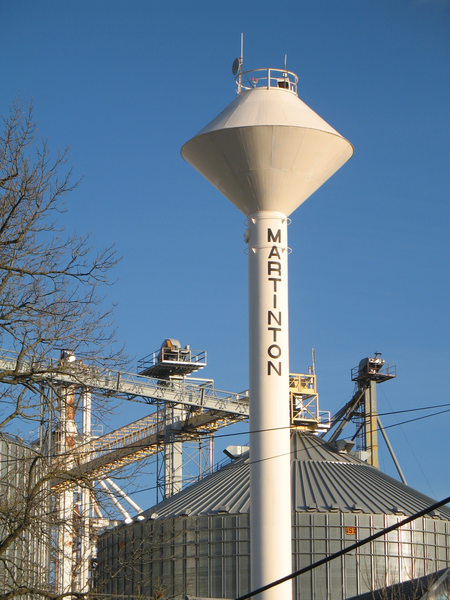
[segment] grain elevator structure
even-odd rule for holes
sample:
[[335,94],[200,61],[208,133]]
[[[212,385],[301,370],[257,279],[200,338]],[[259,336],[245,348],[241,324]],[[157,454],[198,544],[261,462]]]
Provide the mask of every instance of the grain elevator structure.
[[[250,423],[250,448],[230,445],[225,452],[231,460],[195,483],[165,498],[142,513],[143,521],[104,530],[99,538],[96,588],[101,594],[121,598],[163,597],[200,599],[253,597],[262,600],[301,598],[341,600],[420,577],[433,577],[450,564],[450,510],[443,506],[377,540],[348,553],[349,546],[433,505],[434,501],[377,469],[377,444],[373,429],[376,418],[375,385],[396,375],[378,356],[363,359],[351,376],[358,386],[351,401],[327,423],[320,418],[314,365],[307,375],[289,373],[287,229],[290,214],[343,165],[353,155],[353,146],[297,97],[297,76],[285,69],[261,69],[243,72],[241,58],[234,62],[238,96],[223,112],[183,146],[181,155],[236,206],[247,218],[249,309],[249,392],[237,402],[230,395],[211,407],[210,415],[201,415],[203,400],[185,422],[220,419],[229,411],[229,424],[248,414]],[[364,428],[364,446],[353,452],[353,442],[338,437],[354,412]],[[303,567],[306,572],[271,589],[259,590]],[[338,558],[309,570],[315,562],[345,550]],[[168,403],[179,401],[169,396],[167,382],[162,386]],[[338,428],[327,441],[318,434],[330,433],[332,427]]]

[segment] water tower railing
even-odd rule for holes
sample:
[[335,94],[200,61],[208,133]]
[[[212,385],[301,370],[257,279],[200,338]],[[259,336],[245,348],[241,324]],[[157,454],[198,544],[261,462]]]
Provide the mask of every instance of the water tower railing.
[[297,95],[297,90],[298,78],[296,74],[283,69],[263,68],[261,69],[255,69],[239,73],[235,78],[237,86],[237,91],[238,95],[242,93],[256,88],[275,89],[282,89],[288,91]]

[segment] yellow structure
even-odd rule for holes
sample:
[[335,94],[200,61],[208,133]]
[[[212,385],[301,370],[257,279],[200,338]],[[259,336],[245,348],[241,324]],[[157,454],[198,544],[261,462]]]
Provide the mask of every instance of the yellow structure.
[[318,430],[323,431],[329,428],[330,424],[330,413],[326,411],[319,412],[319,402],[316,383],[316,375],[312,373],[306,374],[298,374],[290,373],[289,378],[290,416],[291,426],[296,429],[305,430],[314,432]]

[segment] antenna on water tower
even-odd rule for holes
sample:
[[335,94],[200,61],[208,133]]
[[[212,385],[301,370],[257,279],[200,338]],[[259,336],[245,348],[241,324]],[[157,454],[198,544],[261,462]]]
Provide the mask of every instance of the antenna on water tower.
[[[287,236],[288,217],[353,155],[352,145],[297,97],[298,76],[286,69],[286,55],[284,69],[265,68],[246,72],[246,79],[242,83],[243,39],[241,35],[241,57],[232,63],[238,90],[237,97],[214,119],[182,147],[181,155],[245,215],[249,224],[244,238],[248,245],[249,311],[249,360],[251,589],[256,590],[291,573],[292,559],[289,388],[288,271],[287,259],[289,251]],[[292,580],[257,595],[260,600],[292,599]],[[255,78],[247,79],[253,71]]]
[[235,77],[239,72],[238,85],[238,93],[240,92],[241,86],[241,77],[243,61],[243,33],[241,33],[241,50],[240,57],[236,58],[233,63],[232,68],[232,72]]

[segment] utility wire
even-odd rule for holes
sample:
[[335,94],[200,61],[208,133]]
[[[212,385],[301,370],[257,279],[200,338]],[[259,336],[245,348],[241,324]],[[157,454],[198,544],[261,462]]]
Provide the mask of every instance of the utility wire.
[[[385,426],[384,429],[400,426],[412,422],[450,412],[450,409],[445,410],[401,422]],[[396,411],[400,413],[407,412],[412,412],[418,410],[425,410],[433,408],[438,408],[448,406],[450,406],[450,404],[442,404],[433,406],[414,409],[408,409],[401,411]],[[231,437],[239,435],[246,435],[242,432],[235,432],[237,433],[221,434],[215,434],[214,437],[217,438]],[[247,433],[260,433],[286,429],[287,428],[271,428],[263,430],[257,430]],[[253,464],[256,462],[261,462],[281,457],[282,455],[278,455],[272,457],[264,458],[257,461],[248,461],[248,464]],[[157,486],[151,486],[146,488],[135,491],[134,494],[157,489]],[[297,449],[287,453],[289,455],[303,451],[307,449]],[[147,444],[135,444],[134,448],[147,447]],[[389,413],[378,413],[382,415],[396,414],[393,412]]]
[[355,543],[308,566],[298,570],[284,577],[241,596],[234,600],[245,600],[283,583],[295,578],[351,551],[356,549],[405,525],[433,511],[450,502],[450,496],[412,515],[397,523]]
[[[386,429],[399,426],[427,418],[450,412],[450,409],[446,409],[448,410],[441,411],[413,419],[407,420],[399,423],[395,423],[390,425],[384,426],[384,429]],[[290,425],[289,427],[273,428],[269,428],[262,430],[256,430],[248,433],[248,434],[253,433],[252,434],[269,432],[274,431],[281,431],[285,429],[291,429]],[[240,432],[224,434],[215,434],[214,438],[220,438],[247,435],[246,433]],[[140,444],[136,443],[133,445],[134,449],[144,448],[148,446],[148,444]],[[261,459],[257,462],[259,462],[270,460],[284,455],[278,455],[276,456]],[[304,451],[304,449],[296,449],[286,454],[292,454],[298,452]],[[252,465],[254,461],[247,463]],[[323,440],[326,445],[327,441]],[[151,488],[145,488],[148,489],[153,489]]]
[[450,412],[450,408],[446,410],[441,411],[427,415],[426,415],[412,419],[407,420],[399,423],[395,423],[390,425],[384,426],[384,429],[395,427],[413,422],[425,419],[431,417]]
[[450,403],[447,403],[443,404],[424,407],[420,407],[416,408],[400,410],[396,411],[392,411],[384,413],[379,413],[379,416],[384,416],[406,413],[419,411],[428,410],[439,408],[450,407]]
[[[380,417],[406,413],[433,409],[438,408],[450,407],[450,403],[444,403],[446,404],[435,405],[424,407],[415,408],[396,411],[392,411],[384,413],[377,413]],[[233,437],[253,433],[261,433],[265,431],[270,431],[287,429],[291,429],[291,426],[284,428],[270,428],[263,430],[255,430],[251,432],[237,432],[222,434],[214,433],[215,438]],[[390,425],[384,426],[385,429],[401,425],[445,413],[450,412],[450,408],[447,410],[441,411],[413,419]],[[230,425],[228,426],[246,422],[243,420]],[[108,435],[114,432],[116,430],[112,430],[103,435]],[[333,425],[340,423],[343,419],[335,422]],[[140,445],[136,443],[135,447],[140,447]],[[147,447],[144,443],[142,446]]]
[[[394,427],[399,426],[412,422],[430,417],[439,415],[450,411],[450,409],[446,410],[439,412],[409,420],[399,423],[391,424],[393,425],[384,426],[384,429],[386,429]],[[284,456],[287,454],[291,455],[302,451],[306,451],[306,449],[296,449],[287,453],[270,457],[264,458],[257,461],[248,461],[247,464],[254,464],[257,462],[263,462],[267,460],[270,460]],[[257,430],[248,433],[262,433],[266,432],[283,430],[288,428],[271,428],[269,429],[261,430]],[[223,434],[217,434],[214,436],[215,438],[222,437],[230,437],[238,435],[243,435],[242,431],[237,433]],[[135,492],[133,493],[139,493],[156,489],[157,486],[152,486]],[[445,404],[443,405],[437,405],[437,407],[444,406],[449,406]],[[411,412],[408,410],[404,411],[399,412]],[[414,410],[421,410],[419,409],[411,409]],[[327,444],[326,440],[323,441]],[[393,414],[391,413],[385,413],[388,414]]]
[[[402,422],[396,423],[390,425],[384,426],[384,429],[395,427],[413,422],[431,417],[450,412],[450,407],[449,409],[437,412],[407,420]],[[278,430],[291,429],[291,426],[283,428],[270,428],[262,430],[255,430],[247,433],[260,433]],[[241,431],[236,433],[220,434],[215,434],[214,438],[233,437],[231,436],[243,435]],[[397,414],[394,411],[389,413],[376,413],[380,416],[385,416],[393,414]],[[397,412],[410,412],[416,410],[423,410],[421,409],[411,409],[412,410],[399,411]],[[437,405],[436,407],[446,406],[450,406],[450,404],[446,404],[442,405]],[[427,407],[427,409],[433,408],[435,407]]]
[[[283,456],[291,455],[308,450],[305,448],[300,448],[289,451],[290,452],[272,456],[256,460],[248,460],[246,464],[250,465],[275,459],[279,458]],[[446,412],[450,412],[450,408],[449,410],[443,411],[429,415],[400,423],[395,424],[388,426],[384,426],[384,429],[397,426],[431,416],[434,416]],[[261,433],[280,430],[287,429],[285,428],[274,428],[272,429],[259,430],[252,433]],[[242,435],[242,433],[237,433],[235,434],[224,434],[221,436],[214,436],[217,437],[224,437],[236,435]],[[156,488],[150,487],[138,491],[134,493],[139,493],[142,491],[148,491]],[[325,445],[328,442],[324,441]]]
[[[384,416],[388,416],[419,411],[426,410],[430,410],[438,408],[450,407],[450,403],[443,404],[431,406],[411,409],[406,409],[397,411],[393,411],[382,413],[377,413],[379,417]],[[426,418],[444,413],[450,411],[450,409],[435,413],[414,419],[413,419],[387,426],[384,428],[389,428],[395,426],[400,425],[418,420],[422,418]],[[344,417],[332,423],[333,428],[344,421],[350,422],[349,418]],[[347,413],[347,417],[349,416]]]
[[[436,495],[430,482],[412,446],[408,437],[405,433],[402,427],[400,427],[400,431],[416,463],[418,468],[422,474],[431,492],[431,496],[435,498]],[[392,411],[392,407],[389,400],[384,387],[382,387],[381,390],[388,405]],[[395,421],[398,423],[397,416],[394,416]],[[400,474],[401,469],[398,469]]]

